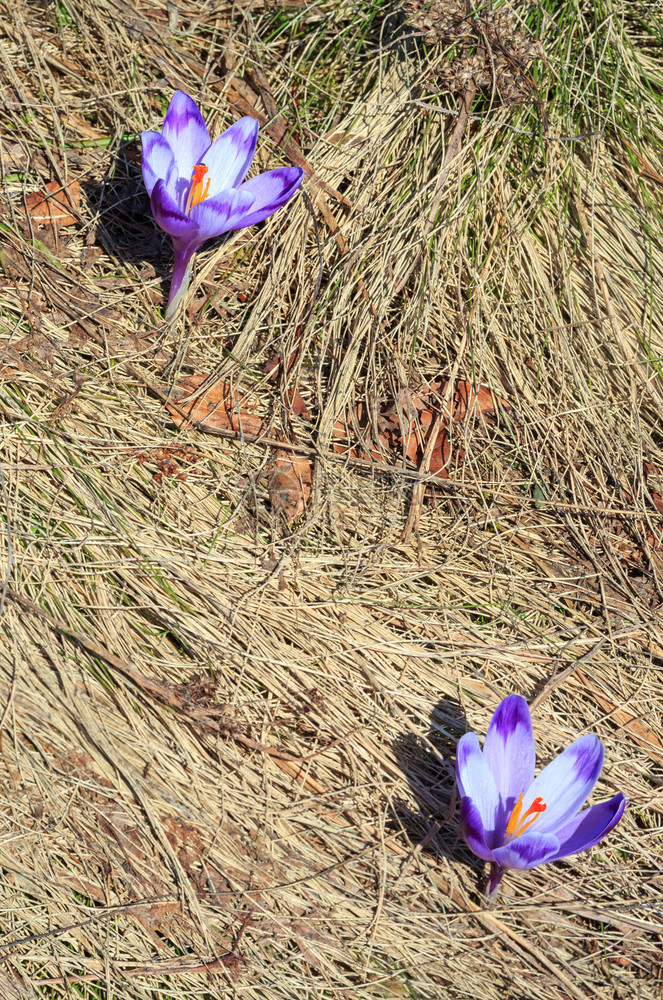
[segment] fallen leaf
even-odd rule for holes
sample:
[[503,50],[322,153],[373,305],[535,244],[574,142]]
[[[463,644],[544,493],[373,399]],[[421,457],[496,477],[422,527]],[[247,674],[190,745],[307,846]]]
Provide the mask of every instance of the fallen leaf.
[[16,350],[22,354],[29,355],[48,365],[52,365],[54,361],[54,354],[53,343],[43,334],[37,328],[15,344]]
[[172,446],[163,448],[155,448],[136,454],[135,458],[141,466],[147,462],[156,465],[158,471],[154,475],[154,480],[158,485],[164,477],[184,481],[188,478],[187,473],[181,468],[197,464],[199,460],[197,454],[192,448]]
[[[663,513],[663,498],[660,491],[649,482],[650,476],[654,477],[655,471],[652,465],[648,461],[643,461],[643,479],[645,484],[648,488],[651,499],[659,513]],[[660,484],[661,477],[656,474],[656,479]]]
[[[487,418],[493,418],[498,412],[500,406],[504,409],[510,409],[510,405],[504,400],[499,398],[487,386],[480,386],[476,390],[468,379],[456,379],[454,387],[454,391],[451,409],[451,416],[454,421],[460,421],[468,415],[476,412]],[[442,393],[446,390],[447,380],[443,379],[439,384],[438,392]],[[445,408],[445,412],[449,413],[449,403]]]
[[311,413],[305,401],[297,389],[286,390],[285,398],[290,408],[291,412],[306,419],[311,419]]
[[44,372],[42,368],[20,352],[14,347],[9,347],[4,349],[0,355],[0,381],[14,382],[18,383],[22,381],[36,381],[46,384]]
[[101,247],[86,247],[81,250],[81,269],[85,271],[99,260],[103,252]]
[[[286,389],[285,394],[285,399],[291,412],[298,416],[302,416],[306,419],[311,419],[312,415],[307,405],[298,389],[295,387]],[[271,380],[275,380],[284,372],[284,362],[282,353],[274,356],[265,364],[263,369],[265,373],[270,375]],[[300,350],[296,349],[292,354],[287,365],[287,371],[290,372],[300,355]]]
[[[200,395],[192,397],[210,377],[207,373],[183,378],[175,390],[173,404],[166,404],[177,427],[191,428],[194,421],[201,430],[209,428],[237,431],[247,435],[256,436],[266,433],[268,428],[264,420],[251,411],[251,404],[248,396],[222,381],[210,384]],[[312,469],[310,461],[304,456],[297,456],[285,450],[276,450],[274,462],[269,478],[269,493],[273,513],[290,524],[303,513],[311,492]],[[300,405],[295,398],[295,412],[301,412],[301,403],[308,414],[302,399]]]
[[170,953],[168,947],[164,942],[164,937],[172,939],[177,926],[181,921],[181,903],[175,901],[132,907],[130,914],[131,918],[139,923],[150,939],[157,953],[166,954]]
[[[484,420],[492,420],[500,408],[509,409],[509,404],[483,385],[475,389],[469,380],[462,378],[455,379],[453,395],[441,412],[439,400],[446,388],[448,379],[436,379],[428,386],[402,390],[395,401],[383,404],[378,415],[378,433],[369,440],[372,433],[364,406],[360,403],[355,412],[355,425],[368,433],[360,446],[348,440],[348,432],[352,424],[349,420],[336,422],[334,428],[334,450],[339,453],[384,463],[389,454],[400,460],[405,459],[418,466],[422,461],[437,414],[443,412],[446,418],[441,422],[430,458],[429,472],[443,477],[447,476],[452,453],[449,431],[449,422],[459,422],[478,413]],[[456,456],[462,460],[463,452],[459,450]]]
[[2,150],[0,157],[0,171],[4,180],[8,175],[14,173],[24,173],[29,169],[30,161],[30,154],[22,147],[20,143],[17,142],[13,143],[3,143]]
[[49,193],[45,195],[40,192],[35,192],[26,196],[23,210],[27,212],[34,223],[49,226],[56,230],[62,227],[75,224],[79,221],[80,199],[80,184],[75,180],[65,188],[57,181],[51,181],[45,186]]
[[270,475],[269,484],[270,499],[273,513],[290,524],[303,513],[311,493],[312,470],[310,460],[305,456],[297,455],[284,451],[277,451],[273,470]]
[[273,372],[275,378],[283,365],[283,358],[282,354],[276,354],[269,361],[265,363],[263,369],[265,373],[269,374]]
[[199,396],[191,397],[210,377],[209,372],[198,375],[187,376],[180,381],[173,395],[174,402],[178,405],[166,404],[176,426],[190,429],[195,423],[199,425],[200,429],[211,428],[239,431],[247,435],[256,436],[267,432],[267,424],[247,407],[248,397],[222,381],[211,383]]
[[[383,464],[406,459],[417,467],[421,464],[434,427],[439,428],[428,466],[430,472],[441,477],[447,477],[452,454],[448,424],[478,415],[487,420],[492,419],[501,407],[508,410],[509,404],[483,385],[475,389],[467,379],[459,378],[455,382],[453,395],[441,411],[440,400],[448,382],[441,378],[424,387],[402,390],[397,400],[383,404],[377,415],[377,433],[365,404],[361,403],[343,420],[336,420],[333,431],[333,450],[339,454]],[[186,377],[176,387],[171,404],[166,404],[176,426],[188,429],[195,425],[200,429],[223,429],[257,437],[268,432],[267,423],[254,412],[255,406],[250,396],[224,382],[212,382],[204,388],[210,376],[204,373]],[[304,512],[311,494],[312,468],[309,458],[277,448],[269,480],[269,493],[273,512],[290,524]],[[292,413],[310,419],[312,415],[298,388],[285,389],[285,399]],[[282,369],[284,360],[278,354],[265,365],[264,369],[274,380]],[[441,412],[447,419],[438,419]]]

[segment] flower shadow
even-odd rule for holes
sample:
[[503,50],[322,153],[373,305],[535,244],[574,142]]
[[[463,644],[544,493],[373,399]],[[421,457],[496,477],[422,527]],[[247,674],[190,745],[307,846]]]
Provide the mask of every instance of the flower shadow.
[[411,794],[410,800],[396,799],[392,802],[392,822],[404,831],[414,849],[428,852],[434,856],[459,862],[471,868],[480,882],[483,876],[483,865],[466,847],[460,832],[455,777],[455,758],[457,741],[467,730],[465,714],[459,702],[450,698],[441,698],[431,712],[428,732],[420,737],[409,732],[399,735],[392,744],[397,761],[408,783]]
[[161,278],[163,293],[167,292],[172,266],[172,249],[170,239],[155,226],[150,209],[150,203],[143,184],[140,163],[140,147],[136,139],[121,144],[113,160],[109,163],[104,178],[87,180],[80,182],[95,220],[88,241],[120,264],[130,264],[139,269],[139,277],[150,279],[156,276]]

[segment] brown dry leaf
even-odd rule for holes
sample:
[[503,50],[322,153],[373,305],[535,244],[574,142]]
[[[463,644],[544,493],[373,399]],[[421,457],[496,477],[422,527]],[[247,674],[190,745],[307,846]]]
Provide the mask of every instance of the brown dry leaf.
[[23,208],[30,216],[33,222],[39,225],[51,226],[54,230],[75,224],[79,221],[80,209],[80,186],[77,181],[73,181],[65,188],[57,181],[51,181],[45,186],[49,193],[45,195],[40,192],[35,192],[26,196]]
[[[211,428],[238,431],[245,435],[258,436],[268,431],[264,420],[250,411],[246,396],[223,381],[211,384],[202,394],[190,400],[191,395],[201,388],[210,376],[206,374],[183,377],[174,394],[175,404],[166,404],[177,427],[190,428],[194,421],[201,430]],[[269,480],[269,492],[273,512],[290,524],[303,513],[311,492],[312,471],[310,462],[305,456],[297,456],[287,451],[277,450]],[[309,415],[309,411],[297,390],[290,390],[289,397],[294,412]]]
[[[450,415],[452,422],[459,422],[477,413],[486,420],[493,420],[500,408],[507,409],[511,408],[507,401],[498,397],[487,386],[479,386],[476,391],[469,380],[461,378],[455,381],[453,397],[444,407],[444,414]],[[448,421],[441,425],[430,462],[430,472],[446,476],[452,453]],[[446,390],[447,380],[442,380],[438,390],[441,394]],[[460,461],[465,454],[460,449],[457,454]]]
[[[452,406],[446,405],[445,412],[451,411],[452,420],[459,421],[476,412],[487,418],[493,418],[500,408],[510,409],[510,404],[496,395],[488,387],[481,385],[476,390],[468,379],[460,378],[455,381]],[[434,383],[432,387],[439,393],[444,393],[448,381],[444,379],[438,383]]]
[[[650,484],[650,478],[656,472],[650,462],[643,461],[643,479],[648,488],[651,499],[659,513],[663,513],[663,498],[660,491]],[[661,479],[660,474],[656,474],[656,479],[659,483]]]
[[81,252],[81,267],[83,271],[85,271],[94,265],[103,254],[101,247],[85,246]]
[[41,368],[22,355],[15,347],[7,347],[0,355],[0,381],[14,382],[18,382],[22,380],[22,376],[34,376],[43,377],[43,372]]
[[8,174],[17,173],[22,173],[28,170],[30,162],[30,155],[19,142],[4,144],[3,142],[2,152],[0,156],[0,169],[3,180]]
[[177,479],[184,482],[187,478],[187,474],[182,467],[194,465],[199,461],[195,451],[191,448],[174,446],[165,448],[153,448],[136,454],[136,459],[140,465],[149,462],[155,464],[158,470],[154,475],[155,482],[159,483],[164,477]]
[[169,950],[163,939],[164,935],[171,938],[178,921],[178,916],[181,912],[181,904],[177,902],[162,902],[160,903],[133,907],[131,911],[131,917],[138,922],[150,939],[157,953],[167,955]]
[[[438,379],[417,395],[408,390],[401,394],[397,404],[392,402],[383,407],[379,420],[379,443],[348,441],[350,428],[354,425],[370,433],[367,412],[362,403],[357,406],[356,421],[337,421],[334,430],[336,452],[384,463],[386,453],[417,465],[421,462],[436,416],[440,411],[437,400],[446,387],[446,380]],[[194,423],[201,429],[210,428],[236,431],[246,435],[258,436],[267,432],[266,422],[252,411],[247,396],[223,382],[212,383],[199,395],[189,399],[211,377],[204,373],[183,378],[175,390],[173,404],[166,404],[177,426],[190,428]],[[304,456],[296,456],[286,451],[277,451],[268,484],[273,512],[290,524],[303,513],[311,493],[312,470],[310,460]],[[446,402],[445,411],[457,422],[477,412],[489,420],[500,406],[508,408],[506,401],[497,399],[488,388],[481,386],[476,390],[467,379],[457,379],[452,400]],[[445,477],[451,456],[448,422],[442,422],[430,460],[430,472]],[[294,414],[310,419],[311,413],[299,391],[295,388],[286,391],[285,398]],[[266,372],[277,373],[281,360],[279,355],[265,365]],[[405,441],[397,407],[409,425]]]
[[[381,445],[364,443],[360,446],[348,441],[348,431],[352,421],[337,421],[334,427],[335,451],[384,463],[386,451],[400,460],[404,457],[417,466],[422,461],[436,417],[440,412],[439,400],[447,386],[447,379],[437,379],[424,389],[402,391],[396,401],[384,405],[379,416],[379,439]],[[440,424],[435,445],[431,455],[429,471],[439,476],[446,477],[451,455],[451,445],[449,435],[449,420],[459,422],[477,413],[487,420],[493,419],[500,408],[509,409],[510,405],[485,386],[474,388],[469,380],[461,378],[455,380],[453,397],[444,404],[445,421]],[[370,429],[363,404],[359,404],[356,411],[356,423],[363,429]],[[463,452],[459,450],[457,458],[462,459]]]
[[16,343],[15,348],[20,354],[32,356],[36,358],[43,363],[50,366],[54,363],[54,349],[52,341],[37,329],[34,329],[25,337]]
[[[367,441],[351,443],[348,432],[351,426],[347,420],[338,420],[334,422],[333,433],[333,450],[337,453],[352,458],[357,458],[381,463],[385,462],[385,455],[376,444],[372,444]],[[362,408],[361,403],[357,408],[359,414]],[[359,422],[362,429],[367,424]],[[382,432],[379,437],[385,437]]]
[[[290,412],[298,416],[302,416],[306,419],[311,419],[312,415],[309,408],[298,389],[294,388],[288,388],[285,393],[285,400],[289,408]],[[265,364],[263,369],[266,374],[269,374],[272,381],[276,380],[284,371],[284,360],[282,354],[278,354],[274,356]],[[299,350],[295,350],[291,356],[287,363],[287,372],[291,371],[300,354]]]
[[[257,436],[266,432],[267,427],[264,421],[245,407],[247,397],[243,395],[223,381],[213,383],[201,394],[192,399],[190,398],[210,377],[209,373],[184,377],[178,385],[173,396],[176,405],[166,404],[176,426],[191,429],[194,421],[203,431],[206,427],[211,428],[239,431],[246,435]],[[189,422],[183,414],[190,416]]]
[[299,390],[295,388],[287,391],[285,395],[286,400],[292,413],[298,416],[302,416],[306,419],[311,419],[311,413]]
[[284,451],[276,452],[275,465],[270,475],[269,484],[270,499],[273,512],[290,524],[303,513],[311,493],[312,468],[310,460],[305,456],[297,455]]

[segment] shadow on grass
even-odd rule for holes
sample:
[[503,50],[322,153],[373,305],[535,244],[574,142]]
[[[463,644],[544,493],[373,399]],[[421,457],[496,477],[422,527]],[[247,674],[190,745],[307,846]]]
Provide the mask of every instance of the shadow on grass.
[[457,741],[467,730],[465,714],[459,702],[448,698],[442,698],[431,711],[429,729],[421,738],[411,733],[405,733],[395,739],[393,746],[398,763],[408,782],[416,807],[412,807],[411,801],[395,801],[391,821],[405,832],[413,848],[426,852],[436,858],[446,858],[465,865],[473,870],[479,887],[485,880],[484,864],[473,855],[465,845],[460,832],[458,815],[459,811],[455,779],[455,758]]
[[88,180],[81,182],[90,206],[97,217],[94,233],[94,244],[120,263],[130,263],[137,266],[149,276],[160,275],[164,296],[168,290],[172,268],[172,251],[169,238],[154,223],[146,190],[143,183],[140,165],[140,144],[136,139],[122,144],[102,180]]

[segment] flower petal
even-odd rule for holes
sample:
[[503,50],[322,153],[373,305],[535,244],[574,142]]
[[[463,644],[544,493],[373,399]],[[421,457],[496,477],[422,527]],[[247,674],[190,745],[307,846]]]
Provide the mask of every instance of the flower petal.
[[215,198],[208,198],[197,205],[192,209],[190,218],[197,224],[202,240],[217,236],[244,225],[243,218],[252,207],[254,200],[254,196],[240,188],[222,191]]
[[501,702],[491,719],[483,750],[485,757],[494,777],[500,800],[500,814],[497,827],[501,839],[514,806],[520,794],[525,793],[533,781],[535,765],[535,751],[530,714],[527,702],[519,695],[510,695]]
[[555,834],[561,844],[554,860],[587,850],[593,846],[609,833],[622,817],[626,804],[626,800],[623,793],[619,793],[610,800],[597,804],[581,812],[563,827],[557,830]]
[[145,131],[141,133],[142,149],[142,159],[141,164],[144,183],[150,197],[157,180],[161,179],[165,181],[174,163],[174,154],[169,144],[162,134],[155,131]]
[[478,739],[475,733],[467,733],[458,741],[456,759],[456,777],[461,796],[470,798],[480,817],[487,846],[492,847],[495,842],[495,825],[499,802],[495,781],[479,745]]
[[552,834],[529,831],[520,837],[513,840],[507,845],[494,849],[493,854],[499,865],[504,868],[528,869],[554,859],[559,851],[559,839]]
[[151,199],[152,213],[156,222],[162,229],[173,237],[179,238],[186,237],[192,237],[196,232],[197,227],[193,221],[181,212],[177,204],[167,190],[165,180],[159,179],[152,190]]
[[579,738],[567,748],[537,776],[523,800],[523,815],[534,799],[540,797],[547,807],[536,821],[537,833],[556,832],[575,816],[584,803],[595,784],[602,768],[604,753],[604,747],[595,735],[588,734]]
[[171,146],[177,166],[178,176],[190,179],[193,173],[193,166],[200,162],[211,144],[209,134],[199,109],[191,97],[182,91],[177,91],[171,100],[164,121],[162,132],[163,137]]
[[461,809],[460,824],[462,836],[473,853],[484,860],[493,861],[495,856],[487,844],[484,828],[479,811],[470,797],[466,796],[461,799]]
[[254,156],[258,134],[259,124],[256,119],[246,116],[236,122],[217,138],[205,154],[201,162],[208,167],[210,182],[209,196],[213,197],[227,189],[237,187],[243,180],[250,166]]
[[251,213],[241,223],[242,228],[256,224],[269,216],[289,200],[302,182],[304,174],[303,169],[296,167],[284,167],[275,169],[252,178],[241,186],[240,190],[249,192],[256,197]]

